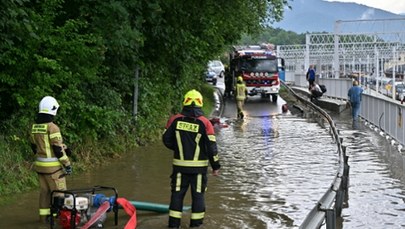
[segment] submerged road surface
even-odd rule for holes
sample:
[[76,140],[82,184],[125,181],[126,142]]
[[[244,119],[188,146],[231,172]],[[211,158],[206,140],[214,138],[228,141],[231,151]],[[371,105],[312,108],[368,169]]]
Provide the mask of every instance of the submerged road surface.
[[[297,228],[331,184],[337,169],[337,148],[327,129],[318,124],[319,120],[313,120],[281,112],[281,105],[285,103],[281,98],[276,104],[258,97],[249,99],[245,107],[247,116],[244,121],[236,121],[236,108],[232,100],[227,100],[221,122],[228,126],[216,126],[217,138],[222,166],[220,177],[209,176],[206,197],[206,214],[203,229],[246,229]],[[404,161],[401,155],[391,149],[384,138],[362,125],[357,128],[352,127],[348,112],[333,117],[348,149],[350,172],[350,180],[348,206],[343,209],[340,228],[400,228],[405,226],[404,183]],[[82,188],[100,185],[116,187],[120,196],[132,200],[168,204],[170,195],[171,152],[159,142],[153,145],[130,150],[126,156],[94,170],[68,177],[68,188]],[[15,196],[8,205],[0,207],[0,228],[44,228],[36,223],[38,195],[37,190],[27,193]],[[168,215],[164,213],[137,211],[139,229],[155,229],[166,228]],[[113,213],[108,213],[104,228],[123,228],[129,218],[121,209],[118,226],[113,226]],[[188,228],[190,211],[183,214],[182,228]],[[185,205],[190,205],[190,196],[186,195]]]

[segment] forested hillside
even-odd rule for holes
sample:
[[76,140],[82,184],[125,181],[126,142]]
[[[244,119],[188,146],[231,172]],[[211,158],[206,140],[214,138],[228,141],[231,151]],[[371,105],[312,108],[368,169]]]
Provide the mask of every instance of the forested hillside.
[[[295,0],[290,2],[291,8],[285,11],[283,19],[279,22],[273,24],[275,28],[281,28],[285,30],[288,30],[299,33],[304,33],[308,32],[312,33],[333,32],[335,28],[335,22],[341,20],[345,21],[348,20],[369,20],[394,19],[403,18],[403,15],[399,15],[386,11],[360,4],[354,3],[356,1],[344,2],[320,0]],[[349,32],[356,32],[356,27],[352,27]],[[401,26],[399,26],[395,29],[402,30]]]
[[247,34],[243,36],[240,42],[242,44],[251,44],[270,43],[278,45],[288,45],[301,44],[305,44],[305,34],[298,34],[294,32],[290,31],[288,31],[278,28],[273,28],[269,27],[267,28],[263,28],[261,31],[254,34]]
[[[59,101],[61,108],[55,120],[61,128],[65,142],[74,149],[74,166],[95,164],[96,158],[111,157],[128,150],[129,146],[155,139],[162,129],[163,123],[170,114],[179,110],[183,94],[193,87],[204,91],[202,73],[208,60],[217,57],[230,45],[236,43],[243,33],[252,33],[268,22],[280,19],[286,0],[227,1],[223,0],[191,1],[165,0],[114,0],[108,1],[82,0],[9,0],[0,2],[0,158],[1,194],[21,191],[36,184],[35,174],[29,171],[29,165],[33,158],[28,141],[30,123],[34,120],[40,99],[47,94],[53,96]],[[132,116],[134,84],[139,85],[138,112],[136,117]],[[135,81],[136,70],[139,69],[139,80]]]

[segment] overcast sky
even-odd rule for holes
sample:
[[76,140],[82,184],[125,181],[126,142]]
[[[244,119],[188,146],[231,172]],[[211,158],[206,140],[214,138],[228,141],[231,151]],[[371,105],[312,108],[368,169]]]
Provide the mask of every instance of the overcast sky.
[[328,0],[326,1],[345,2],[354,2],[360,4],[366,5],[367,6],[376,8],[392,12],[393,13],[399,14],[401,13],[405,14],[405,0]]

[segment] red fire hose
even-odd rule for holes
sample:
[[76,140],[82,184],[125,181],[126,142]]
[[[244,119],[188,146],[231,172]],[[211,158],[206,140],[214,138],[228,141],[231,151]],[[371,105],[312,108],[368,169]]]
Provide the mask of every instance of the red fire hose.
[[136,209],[129,201],[124,198],[118,198],[117,201],[117,203],[121,205],[126,213],[131,217],[129,221],[127,223],[124,229],[135,229],[137,224]]

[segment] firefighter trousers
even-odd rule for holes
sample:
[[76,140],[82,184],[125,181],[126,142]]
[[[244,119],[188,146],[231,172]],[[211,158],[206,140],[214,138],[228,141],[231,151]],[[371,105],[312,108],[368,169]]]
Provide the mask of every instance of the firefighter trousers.
[[204,194],[206,190],[207,186],[207,174],[195,174],[173,173],[171,176],[171,200],[169,210],[169,227],[174,228],[180,227],[182,214],[183,205],[183,201],[189,187],[191,188],[192,206],[192,210],[190,222],[190,227],[196,227],[200,226],[203,222],[204,217],[205,213],[205,203]]
[[[65,173],[61,170],[52,174],[48,174],[38,173],[40,189],[39,205],[39,209],[40,221],[44,221],[46,218],[46,216],[50,215],[51,193],[52,191],[57,190],[66,190],[66,181],[65,177],[60,177]],[[57,194],[54,195],[57,196]]]
[[241,119],[245,118],[244,117],[243,108],[245,100],[238,100],[238,98],[236,102],[237,106],[237,117]]

